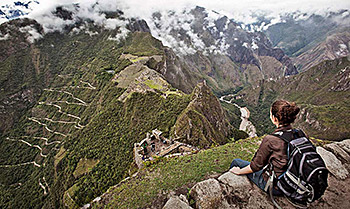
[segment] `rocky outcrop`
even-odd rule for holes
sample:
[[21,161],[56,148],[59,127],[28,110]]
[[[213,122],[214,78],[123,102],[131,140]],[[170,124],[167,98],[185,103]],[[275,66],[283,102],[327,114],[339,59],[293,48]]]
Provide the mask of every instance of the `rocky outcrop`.
[[[152,21],[148,22],[153,36],[159,39],[166,45],[172,48],[181,61],[182,65],[176,64],[174,70],[179,72],[192,74],[192,78],[184,78],[192,84],[192,80],[198,77],[206,80],[211,88],[216,92],[226,91],[236,87],[241,86],[247,83],[251,84],[262,79],[276,78],[288,75],[293,75],[298,73],[290,58],[280,49],[273,47],[270,41],[264,33],[258,32],[249,32],[245,30],[237,23],[225,16],[202,7],[195,8],[186,10],[180,13],[174,12],[160,12],[154,13]],[[168,60],[166,64],[170,62],[176,63],[178,61],[174,59]]]
[[339,159],[337,159],[335,155],[332,152],[328,151],[321,147],[317,147],[317,151],[323,158],[325,162],[326,166],[331,173],[336,177],[340,179],[344,179],[347,178],[348,174],[349,174],[347,170],[346,170],[344,166]]
[[193,208],[189,206],[188,201],[183,201],[180,197],[176,196],[175,197],[171,197],[164,206],[163,209],[172,209],[176,208],[177,209],[189,209]]
[[208,147],[213,144],[223,144],[227,142],[229,137],[231,137],[233,133],[232,131],[233,127],[229,123],[222,108],[218,99],[213,94],[208,86],[207,86],[205,82],[198,84],[192,93],[191,101],[184,111],[181,114],[178,118],[173,129],[173,136],[179,141],[199,147]]
[[301,71],[305,71],[318,64],[325,60],[333,60],[342,57],[348,56],[350,53],[349,49],[350,45],[350,32],[346,31],[335,33],[326,38],[323,42],[301,54],[294,59],[295,63]]
[[[191,205],[177,207],[174,203],[172,208],[177,209],[190,207],[203,209],[218,208],[222,209],[227,208],[275,208],[269,196],[249,181],[246,176],[239,176],[230,172],[226,172],[217,178],[210,178],[204,181],[198,183],[193,186],[190,191],[190,199]],[[317,147],[317,151],[325,161],[326,165],[330,172],[328,180],[329,185],[325,193],[321,198],[310,205],[309,208],[345,208],[350,206],[348,199],[350,192],[348,185],[350,181],[349,176],[349,169],[344,166],[350,163],[349,159],[347,157],[350,153],[350,138],[341,142],[336,142],[325,146],[325,148],[321,147]],[[277,203],[283,208],[295,208],[292,204],[288,202],[286,198],[282,197],[275,197]],[[177,197],[172,197],[163,208],[175,200]],[[181,201],[181,204],[185,202],[187,201]]]

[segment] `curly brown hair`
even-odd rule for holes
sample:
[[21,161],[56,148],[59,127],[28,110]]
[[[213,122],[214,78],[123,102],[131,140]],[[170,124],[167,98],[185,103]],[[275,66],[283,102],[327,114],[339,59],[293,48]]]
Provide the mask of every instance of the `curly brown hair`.
[[278,100],[274,102],[271,107],[271,111],[272,115],[278,119],[279,125],[288,125],[294,122],[298,113],[300,112],[300,108],[297,106],[295,102],[291,102],[284,100]]

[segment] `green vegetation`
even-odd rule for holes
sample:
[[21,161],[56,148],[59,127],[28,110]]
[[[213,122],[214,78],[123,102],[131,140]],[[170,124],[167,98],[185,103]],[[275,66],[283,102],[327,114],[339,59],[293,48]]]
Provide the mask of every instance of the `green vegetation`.
[[143,32],[136,32],[131,36],[130,36],[126,39],[126,43],[127,47],[125,47],[124,52],[139,56],[145,56],[160,55],[164,53],[162,49],[163,47],[161,43],[161,42],[154,38],[151,34]]
[[147,80],[143,82],[149,87],[153,89],[155,89],[159,90],[163,89],[163,86],[159,84],[152,80]]
[[76,167],[74,172],[73,173],[74,177],[77,178],[84,174],[88,173],[90,171],[99,163],[99,160],[89,159],[85,158],[81,158],[78,163]]
[[[203,150],[196,154],[164,160],[139,172],[138,176],[120,184],[119,186],[112,188],[108,191],[105,197],[108,202],[107,208],[144,208],[149,207],[152,202],[156,201],[158,197],[181,188],[189,189],[189,186],[205,179],[209,176],[227,171],[233,159],[238,158],[250,161],[259,145],[261,138],[252,138],[241,140],[221,146],[206,150]],[[93,206],[97,207],[100,205],[95,205]]]
[[230,124],[235,127],[239,127],[240,126],[241,118],[240,119],[241,115],[240,109],[235,106],[235,105],[224,102],[220,102],[221,105],[226,112],[227,115],[229,120]]
[[189,101],[189,96],[181,96],[169,95],[166,100],[158,94],[149,92],[145,94],[139,93],[133,93],[129,99],[124,103],[117,101],[110,103],[99,115],[92,119],[89,125],[84,130],[68,140],[65,146],[71,150],[66,158],[67,168],[66,172],[73,173],[81,158],[99,159],[100,161],[89,173],[77,179],[76,183],[78,188],[72,197],[80,205],[89,202],[95,197],[105,192],[107,188],[117,183],[128,175],[128,169],[133,160],[133,144],[143,139],[147,133],[156,128],[164,132],[165,136],[169,134],[170,129],[174,124],[177,116],[187,105]]
[[173,91],[169,90],[165,92],[163,92],[167,95],[165,96],[171,95],[171,94],[180,96],[184,94],[179,91]]
[[[11,99],[11,95],[16,94],[11,101],[6,112],[9,117],[1,115],[1,131],[6,130],[0,138],[0,165],[13,165],[29,162],[29,164],[8,168],[0,167],[0,208],[59,208],[63,206],[62,197],[66,198],[65,191],[69,190],[70,195],[77,204],[81,205],[87,202],[127,176],[132,162],[132,144],[139,141],[150,131],[156,127],[168,135],[178,116],[190,101],[190,97],[183,94],[169,94],[166,99],[159,93],[132,93],[125,103],[116,100],[126,89],[117,87],[118,83],[111,80],[113,76],[132,64],[129,59],[120,59],[121,54],[133,54],[137,56],[163,55],[163,45],[148,33],[131,33],[124,43],[107,40],[113,31],[101,30],[98,35],[90,36],[84,33],[75,34],[49,33],[30,47],[26,48],[25,37],[19,32],[16,41],[9,40],[0,42],[2,50],[9,46],[19,51],[8,50],[13,54],[4,57],[0,64],[1,86],[0,101]],[[39,149],[19,141],[19,139],[41,147],[45,157],[41,156]],[[38,184],[39,180],[44,186],[48,195],[44,195],[44,189]],[[21,103],[22,99],[18,99],[22,94],[28,99]],[[27,119],[36,116],[38,123]],[[6,140],[6,137],[12,137],[14,141]],[[52,132],[67,134],[66,137]],[[14,19],[15,24],[23,21]],[[80,159],[88,159],[84,164]],[[30,162],[36,162],[39,167]],[[47,118],[53,121],[44,120]]]
[[72,197],[77,190],[78,188],[76,184],[71,187],[65,192],[63,197],[63,201],[68,208],[73,209],[79,208],[79,207],[72,198]]
[[223,113],[224,112],[218,100],[214,95],[209,87],[205,83],[201,83],[196,86],[191,95],[191,102],[179,116],[171,133],[174,138],[178,138],[179,141],[202,148],[207,148],[213,145],[223,144],[227,143],[229,139],[233,137],[233,128]]
[[67,154],[66,151],[63,146],[62,146],[59,151],[55,156],[54,159],[55,159],[54,164],[55,168],[58,164],[65,156]]

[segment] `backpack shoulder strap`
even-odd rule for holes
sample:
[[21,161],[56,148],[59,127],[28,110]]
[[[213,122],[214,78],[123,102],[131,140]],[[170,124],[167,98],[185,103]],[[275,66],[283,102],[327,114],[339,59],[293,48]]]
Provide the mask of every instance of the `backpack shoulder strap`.
[[294,134],[293,130],[289,131],[279,131],[272,134],[271,135],[275,136],[281,139],[287,143],[288,143],[292,140],[294,139],[294,135],[293,132]]
[[271,135],[281,138],[283,140],[288,143],[294,139],[304,137],[306,137],[305,133],[301,130],[299,129],[290,129],[292,130],[283,131],[279,131],[272,134]]
[[295,138],[307,137],[306,136],[306,134],[300,129],[293,129],[293,134]]

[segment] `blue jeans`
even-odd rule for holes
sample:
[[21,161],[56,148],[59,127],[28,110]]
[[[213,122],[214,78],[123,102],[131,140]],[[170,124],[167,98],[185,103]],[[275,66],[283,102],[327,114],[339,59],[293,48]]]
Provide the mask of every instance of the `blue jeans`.
[[[255,184],[261,189],[264,191],[266,183],[266,182],[263,178],[262,174],[263,170],[260,170],[260,171],[253,173],[247,174],[247,176],[250,180],[251,181]],[[243,168],[250,164],[250,162],[242,160],[243,159],[234,159],[231,164],[230,169],[233,167],[238,167]]]
[[[248,178],[261,189],[264,191],[266,183],[262,175],[263,170],[260,170],[260,171],[248,174],[247,175]],[[242,160],[243,159],[234,159],[231,164],[230,168],[234,167],[238,167],[243,168],[250,164],[250,162]],[[273,191],[273,195],[276,196],[281,196],[282,194],[283,193],[279,190],[274,188]]]

